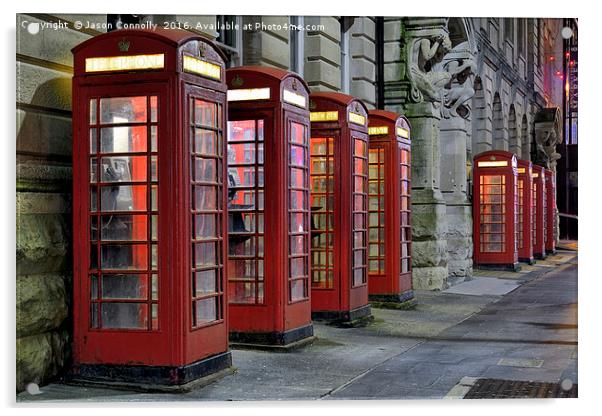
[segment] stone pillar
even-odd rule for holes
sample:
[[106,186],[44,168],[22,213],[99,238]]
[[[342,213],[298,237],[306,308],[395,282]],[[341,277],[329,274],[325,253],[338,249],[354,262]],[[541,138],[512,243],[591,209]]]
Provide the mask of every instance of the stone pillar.
[[441,191],[446,204],[446,231],[445,235],[447,241],[449,285],[459,283],[472,277],[472,254],[473,250],[472,231],[472,208],[467,196],[467,174],[466,167],[467,143],[470,139],[468,134],[469,122],[461,117],[454,117],[442,120],[440,133],[441,147]]
[[369,109],[374,109],[376,104],[376,91],[375,87],[376,69],[375,25],[374,18],[368,17],[356,17],[351,28],[350,46],[351,60],[351,70],[350,94],[360,99],[366,104]]
[[244,44],[243,59],[244,65],[251,65],[268,66],[283,69],[288,69],[290,64],[289,32],[283,29],[278,30],[279,27],[285,27],[289,22],[288,16],[243,16],[243,25],[247,25],[251,29],[243,33],[243,46]]
[[339,21],[335,17],[329,16],[307,16],[305,19],[305,25],[315,25],[316,30],[310,30],[306,31],[304,40],[305,52],[304,78],[312,91],[333,91],[337,92],[341,90],[341,50],[340,46],[341,34]]

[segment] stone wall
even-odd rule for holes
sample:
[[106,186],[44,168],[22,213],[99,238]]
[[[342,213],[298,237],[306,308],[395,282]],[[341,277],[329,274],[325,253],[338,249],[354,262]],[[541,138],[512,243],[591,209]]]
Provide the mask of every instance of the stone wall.
[[[21,390],[30,382],[41,383],[58,374],[70,358],[72,264],[71,257],[71,91],[72,61],[71,48],[98,32],[87,30],[75,30],[71,22],[80,19],[103,22],[106,16],[17,15],[17,136],[16,140],[17,160],[16,206],[17,218],[16,263],[17,267],[16,286],[16,317],[17,389]],[[37,23],[67,21],[70,27],[66,30],[43,29],[34,35],[27,29],[31,23],[33,33]]]

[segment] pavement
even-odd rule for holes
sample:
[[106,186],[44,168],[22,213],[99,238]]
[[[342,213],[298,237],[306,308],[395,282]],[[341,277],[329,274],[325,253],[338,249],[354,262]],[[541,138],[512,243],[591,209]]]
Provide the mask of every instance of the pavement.
[[577,252],[560,250],[557,254],[517,272],[475,271],[473,279],[440,292],[416,291],[417,307],[412,310],[373,309],[374,323],[362,328],[338,328],[314,322],[316,340],[312,345],[287,353],[279,353],[251,350],[232,350],[235,372],[205,387],[186,393],[149,393],[65,385],[57,382],[41,387],[39,394],[33,395],[23,392],[17,395],[18,403],[63,402],[108,402],[282,400],[400,399],[462,398],[479,379],[519,380],[550,383],[570,382],[577,385]]

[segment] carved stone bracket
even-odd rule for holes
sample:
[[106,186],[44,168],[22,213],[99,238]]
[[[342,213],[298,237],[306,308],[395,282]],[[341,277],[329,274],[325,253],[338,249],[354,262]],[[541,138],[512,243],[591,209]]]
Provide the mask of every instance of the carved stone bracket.
[[536,151],[533,162],[556,172],[556,165],[560,155],[556,150],[556,145],[562,142],[563,138],[562,129],[562,121],[559,107],[547,108],[541,110],[536,114],[534,122]]

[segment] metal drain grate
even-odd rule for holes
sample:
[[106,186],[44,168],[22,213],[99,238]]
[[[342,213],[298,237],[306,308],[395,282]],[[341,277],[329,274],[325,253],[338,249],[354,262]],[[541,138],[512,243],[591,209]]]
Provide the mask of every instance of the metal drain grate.
[[[568,383],[556,383],[491,379],[479,379],[468,392],[463,399],[487,399],[520,398],[578,398],[578,393],[577,384],[565,385]],[[560,384],[564,384],[568,389],[563,388]]]

